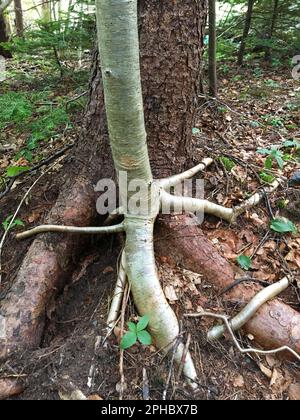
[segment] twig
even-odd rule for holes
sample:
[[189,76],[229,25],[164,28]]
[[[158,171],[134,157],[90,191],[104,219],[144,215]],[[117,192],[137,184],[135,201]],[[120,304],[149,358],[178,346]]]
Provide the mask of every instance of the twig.
[[29,195],[32,190],[42,177],[51,170],[53,166],[49,168],[39,176],[36,180],[27,191],[20,202],[7,228],[2,237],[0,244],[0,285],[2,281],[2,251],[4,243],[8,233],[16,218],[23,204]]
[[266,286],[266,287],[270,285],[268,282],[250,277],[246,277],[248,278],[241,278],[236,280],[228,286],[223,289],[218,295],[218,297],[219,297],[227,293],[235,287],[245,282],[251,282],[261,284],[262,286]]
[[146,368],[143,368],[143,400],[150,400],[149,382],[148,379]]
[[201,312],[203,313],[198,313],[184,314],[185,317],[210,317],[223,320],[224,323],[235,345],[240,352],[244,354],[251,353],[255,353],[264,355],[273,354],[280,353],[278,352],[288,351],[300,361],[300,355],[288,346],[283,346],[279,348],[272,350],[262,350],[250,347],[251,348],[242,348],[236,338],[227,318],[225,315],[216,314],[208,312]]
[[64,153],[72,148],[73,148],[74,144],[69,144],[62,149],[57,152],[53,155],[43,160],[36,165],[29,169],[25,170],[11,178],[5,190],[0,195],[0,199],[4,197],[11,189],[15,181],[15,180],[24,175],[27,174],[31,173],[39,169],[43,166],[47,165],[51,163],[55,160],[59,158],[63,155],[66,154]]
[[164,391],[163,390],[163,395],[162,399],[165,400],[166,400],[168,390],[171,379],[172,373],[176,355],[177,349],[180,343],[180,337],[178,336],[175,342],[173,349],[172,357],[170,363],[170,367],[168,376]]
[[179,366],[178,377],[178,382],[180,379],[182,374],[185,361],[187,354],[188,353],[191,340],[191,335],[189,332],[187,339],[184,350],[182,356],[181,361]]
[[[119,400],[123,400],[123,396],[125,388],[124,364],[124,351],[122,348],[120,351],[120,362],[119,366],[120,376],[120,383]],[[130,288],[128,282],[125,287],[123,298],[121,316],[121,324],[120,329],[121,329],[120,334],[121,338],[123,335],[125,319],[125,312],[130,292]]]

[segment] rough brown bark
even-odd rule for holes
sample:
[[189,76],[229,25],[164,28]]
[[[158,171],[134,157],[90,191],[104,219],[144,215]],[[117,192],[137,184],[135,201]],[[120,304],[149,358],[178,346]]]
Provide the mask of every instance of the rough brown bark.
[[24,28],[23,13],[21,0],[14,0],[15,21],[16,29],[16,33],[18,37],[23,37],[24,32]]
[[140,38],[142,82],[144,98],[146,129],[147,128],[150,158],[154,176],[159,177],[168,176],[182,170],[192,159],[193,155],[192,132],[197,106],[200,83],[201,55],[203,36],[206,18],[206,0],[187,0],[183,2],[179,0],[166,1],[154,0],[141,0],[139,4],[140,10]]
[[217,64],[216,57],[217,49],[216,26],[216,0],[209,0],[209,70],[208,68],[209,76],[209,92],[210,96],[215,97],[217,96]]
[[[169,262],[179,264],[186,269],[202,274],[205,280],[214,286],[217,292],[232,284],[235,280],[237,271],[225,258],[221,256],[211,243],[197,226],[191,224],[187,215],[164,218],[160,218],[157,229],[157,239],[155,243],[156,252],[161,256],[167,257]],[[262,307],[257,313],[244,327],[244,331],[253,335],[257,343],[268,349],[276,348],[288,345],[300,354],[300,313],[285,304],[278,299],[274,299]],[[251,288],[239,285],[223,297],[223,301],[241,305],[247,304],[261,288],[259,285],[251,285]]]

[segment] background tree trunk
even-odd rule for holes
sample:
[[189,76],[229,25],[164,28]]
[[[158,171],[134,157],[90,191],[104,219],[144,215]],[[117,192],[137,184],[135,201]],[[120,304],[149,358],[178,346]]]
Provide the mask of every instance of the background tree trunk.
[[16,33],[18,37],[23,37],[24,31],[24,25],[23,16],[22,5],[21,0],[14,0],[15,21],[16,29]]
[[[267,38],[269,41],[273,41],[272,40],[276,26],[278,16],[279,8],[279,0],[274,0],[273,5],[273,11],[272,15],[270,31]],[[268,62],[270,62],[272,57],[272,47],[270,46],[268,46],[266,50],[265,56],[265,60]]]
[[217,45],[216,34],[216,0],[209,0],[209,92],[210,96],[215,97],[217,96],[217,73],[216,52]]
[[[8,29],[6,20],[4,14],[0,14],[0,44],[8,41],[9,39]],[[6,58],[10,58],[12,57],[11,53],[4,48],[0,45],[0,55]]]
[[237,65],[242,66],[243,64],[244,56],[246,45],[247,40],[251,26],[252,17],[253,13],[253,9],[255,1],[256,0],[248,0],[248,7],[245,22],[244,30],[242,39],[238,55]]

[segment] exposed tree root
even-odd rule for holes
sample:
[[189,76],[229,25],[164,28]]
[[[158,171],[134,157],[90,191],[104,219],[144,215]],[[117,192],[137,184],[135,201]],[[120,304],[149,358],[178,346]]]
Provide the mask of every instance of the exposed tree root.
[[[157,254],[164,257],[171,263],[176,263],[189,270],[202,274],[207,282],[213,285],[218,293],[234,282],[236,275],[240,270],[229,263],[225,258],[221,256],[203,233],[199,227],[192,225],[190,217],[184,216],[160,217],[156,233],[155,249]],[[246,333],[255,336],[255,341],[265,348],[278,348],[287,345],[300,354],[300,313],[276,298],[261,307],[253,318],[247,322],[243,329]],[[227,302],[232,302],[245,305],[261,290],[261,286],[255,284],[250,289],[241,284],[224,296]]]
[[24,388],[22,384],[19,379],[11,378],[3,378],[5,379],[0,379],[0,400],[3,400],[8,398],[19,394],[23,392]]
[[[268,301],[272,299],[278,295],[283,291],[289,286],[289,278],[285,277],[285,278],[276,283],[269,286],[257,293],[241,312],[234,317],[230,322],[230,326],[233,331],[236,331],[243,327],[256,313],[260,307]],[[219,325],[212,328],[208,333],[207,337],[209,341],[213,341],[218,339],[222,337],[226,330],[226,325]]]
[[[0,360],[5,360],[15,351],[21,352],[26,349],[34,349],[40,345],[41,339],[43,333],[47,306],[53,297],[62,286],[74,263],[74,257],[78,251],[80,245],[77,237],[69,235],[58,236],[53,234],[46,234],[39,237],[32,243],[9,292],[1,302],[0,315]],[[77,179],[74,184],[63,190],[48,217],[46,222],[89,226],[94,218],[94,191],[87,188],[85,179]]]
[[288,346],[283,346],[279,348],[276,348],[272,350],[263,350],[251,347],[247,348],[242,348],[239,343],[234,334],[234,332],[231,324],[228,320],[226,316],[209,312],[201,312],[203,313],[191,314],[185,314],[186,317],[210,317],[223,320],[225,326],[230,335],[235,345],[240,352],[244,354],[247,353],[255,353],[265,355],[275,354],[283,352],[287,352],[291,354],[300,362],[300,355]]

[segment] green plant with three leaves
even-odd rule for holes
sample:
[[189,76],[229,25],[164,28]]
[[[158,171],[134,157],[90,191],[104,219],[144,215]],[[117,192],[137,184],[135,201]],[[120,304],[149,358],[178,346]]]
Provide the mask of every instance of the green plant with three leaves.
[[270,149],[265,148],[261,148],[257,149],[257,153],[268,156],[265,162],[265,167],[268,169],[272,169],[273,165],[273,162],[276,161],[280,169],[283,169],[284,165],[284,161],[283,154],[277,147],[273,145]]
[[129,330],[122,338],[120,346],[123,350],[127,349],[133,346],[138,340],[142,344],[147,346],[152,343],[152,338],[150,334],[146,330],[149,323],[149,316],[145,315],[139,319],[138,323],[130,322],[127,323]]

